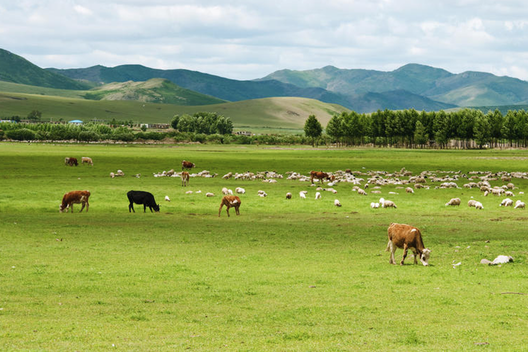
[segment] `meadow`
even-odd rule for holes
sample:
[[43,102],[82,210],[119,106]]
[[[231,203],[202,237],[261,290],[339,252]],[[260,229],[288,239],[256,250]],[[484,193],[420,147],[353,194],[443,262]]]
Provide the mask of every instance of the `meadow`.
[[[404,167],[416,175],[422,171],[528,171],[526,150],[457,151],[389,149],[284,148],[269,146],[168,145],[162,146],[0,143],[0,351],[89,351],[110,350],[135,351],[216,350],[236,351],[507,350],[524,350],[528,344],[528,264],[527,211],[499,206],[502,197],[485,196],[477,189],[434,189],[439,184],[429,183],[431,189],[408,194],[394,186],[383,186],[381,194],[358,195],[348,183],[334,186],[338,193],[323,192],[321,200],[314,200],[315,188],[304,182],[283,179],[274,184],[220,178],[227,172],[266,171],[307,173],[311,170],[397,171]],[[432,249],[430,266],[414,265],[411,253],[403,266],[389,264],[386,229],[391,222],[409,223],[421,229],[426,247]],[[220,176],[215,178],[191,178],[189,187],[183,189],[179,178],[153,177],[153,173],[174,169],[178,171],[183,159],[196,163],[196,171],[208,170]],[[57,210],[64,192],[87,188],[91,193],[89,212],[61,213]],[[218,215],[221,187],[245,187],[239,216]],[[161,205],[160,213],[143,212],[142,206],[136,205],[136,213],[128,213],[127,190],[149,190]],[[65,167],[65,156],[91,156],[95,166]],[[481,258],[493,260],[497,255],[511,255],[515,262],[498,266],[480,265]],[[369,204],[382,196],[396,202],[398,209],[370,209]],[[528,180],[514,179],[516,199],[527,200],[517,192],[528,190]],[[471,196],[484,204],[481,212],[466,205]],[[463,199],[460,207],[443,206],[452,196]],[[126,176],[112,179],[108,173],[122,169]],[[298,192],[308,189],[308,199],[299,199]],[[267,191],[266,199],[256,196],[260,189]],[[333,206],[334,198],[341,200],[342,208]],[[204,192],[214,192],[218,196],[207,199]],[[290,201],[285,199],[286,191],[295,195]],[[184,194],[189,190],[202,193]]]

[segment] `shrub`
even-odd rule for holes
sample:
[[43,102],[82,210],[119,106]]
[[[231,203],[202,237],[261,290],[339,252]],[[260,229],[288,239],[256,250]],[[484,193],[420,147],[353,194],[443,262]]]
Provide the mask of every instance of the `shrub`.
[[93,131],[81,131],[79,134],[77,139],[80,141],[97,141],[100,139],[100,135],[97,132]]
[[36,134],[35,132],[31,130],[26,128],[21,128],[23,129],[11,130],[7,131],[5,135],[6,135],[7,138],[15,140],[35,140],[36,138]]

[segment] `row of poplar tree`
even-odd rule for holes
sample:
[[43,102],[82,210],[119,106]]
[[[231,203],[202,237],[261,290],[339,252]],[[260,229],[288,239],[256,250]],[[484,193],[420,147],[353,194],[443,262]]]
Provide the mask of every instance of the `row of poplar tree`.
[[[360,114],[356,112],[344,112],[339,115],[334,115],[327,124],[325,132],[332,142],[343,145],[358,145],[373,144],[379,146],[398,146],[414,148],[419,147],[437,147],[441,148],[452,147],[460,148],[493,147],[528,147],[528,113],[523,110],[510,110],[504,116],[498,109],[484,114],[481,110],[467,109],[450,112],[441,111],[433,112],[419,112],[413,109],[396,111],[390,110],[378,111],[368,114]],[[305,123],[305,135],[315,140],[322,135],[322,128],[318,131],[316,118],[312,114]]]

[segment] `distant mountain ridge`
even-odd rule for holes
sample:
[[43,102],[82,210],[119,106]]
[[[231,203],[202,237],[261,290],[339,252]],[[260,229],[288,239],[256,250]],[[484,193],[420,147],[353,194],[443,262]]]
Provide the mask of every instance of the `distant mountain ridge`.
[[338,91],[334,92],[316,85],[300,84],[296,82],[283,82],[278,79],[263,79],[248,81],[238,81],[199,72],[181,69],[167,70],[154,69],[139,65],[123,65],[112,68],[101,66],[95,66],[85,69],[70,69],[66,70],[48,69],[53,72],[64,75],[77,80],[92,80],[93,82],[104,83],[130,81],[144,81],[156,77],[167,79],[180,86],[191,90],[232,102],[270,97],[302,97],[319,100],[328,103],[341,105],[359,112],[368,112],[384,108],[397,109],[413,108],[423,110],[435,110],[452,108],[457,106],[453,104],[439,102],[399,88],[381,92],[376,91],[373,95],[371,91],[349,93],[345,91]]
[[64,76],[42,69],[23,58],[8,51],[0,49],[0,81],[45,87],[60,89],[81,90],[90,88],[87,84],[74,80]]
[[[460,74],[453,74],[443,69],[417,64],[408,64],[389,72],[360,69],[341,69],[331,66],[306,71],[281,70],[259,79],[242,81],[229,79],[205,73],[182,69],[160,70],[138,65],[123,65],[110,68],[99,65],[87,68],[69,69],[41,68],[10,52],[0,49],[0,81],[60,89],[85,90],[102,85],[118,82],[146,82],[152,79],[164,79],[165,88],[153,87],[151,92],[139,92],[143,88],[121,87],[129,92],[114,93],[96,88],[84,96],[93,99],[135,99],[174,104],[183,103],[215,104],[215,100],[232,102],[273,97],[302,97],[339,105],[358,112],[370,112],[380,109],[413,109],[430,111],[458,107],[515,105],[528,103],[528,82],[509,77],[499,77],[489,73],[467,71]],[[176,90],[187,89],[187,93],[201,98],[188,100],[182,98]],[[168,81],[175,85],[169,90]],[[160,90],[166,93],[159,95]]]
[[453,74],[445,70],[418,64],[408,64],[393,71],[387,72],[357,69],[340,69],[330,66],[318,69],[303,71],[283,70],[277,71],[259,80],[276,80],[286,83],[296,84],[300,87],[317,87],[339,94],[348,95],[370,93],[383,93],[389,91],[402,90],[431,99],[438,102],[460,106],[509,105],[526,103],[528,99],[528,82],[509,77],[499,77],[489,73],[467,71],[460,74]]

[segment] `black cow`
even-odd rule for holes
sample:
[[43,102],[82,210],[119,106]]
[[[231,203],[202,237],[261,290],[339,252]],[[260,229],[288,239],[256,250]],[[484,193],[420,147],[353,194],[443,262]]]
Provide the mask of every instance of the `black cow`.
[[139,204],[144,204],[144,212],[146,212],[147,205],[152,213],[153,210],[156,212],[160,212],[160,208],[159,204],[156,204],[154,197],[151,193],[143,191],[133,191],[133,190],[126,193],[130,203],[129,206],[129,213],[131,210],[135,212],[133,205],[134,203]]

